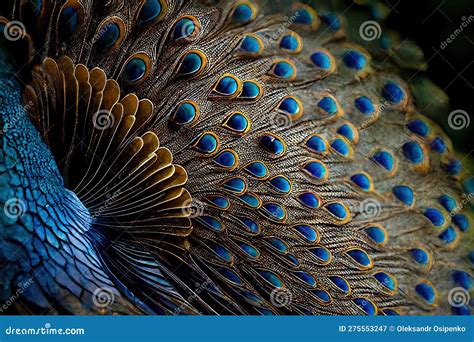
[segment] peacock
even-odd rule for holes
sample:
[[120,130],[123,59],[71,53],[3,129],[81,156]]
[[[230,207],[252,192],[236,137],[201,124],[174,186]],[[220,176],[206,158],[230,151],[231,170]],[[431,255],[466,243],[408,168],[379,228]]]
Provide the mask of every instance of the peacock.
[[417,89],[403,71],[427,68],[421,50],[411,43],[398,47],[392,36],[380,30],[385,8],[379,1],[147,0],[2,0],[0,26],[0,208],[0,300],[3,314],[150,315],[468,315],[473,311],[468,295],[473,286],[474,255],[468,233],[474,180],[462,164],[446,134],[418,106]]

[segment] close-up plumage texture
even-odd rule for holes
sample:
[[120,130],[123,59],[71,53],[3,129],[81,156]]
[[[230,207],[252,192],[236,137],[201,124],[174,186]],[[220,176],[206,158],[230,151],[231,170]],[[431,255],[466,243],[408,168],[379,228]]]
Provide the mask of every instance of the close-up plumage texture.
[[[298,2],[294,1],[52,0],[3,0],[0,39],[0,208],[0,301],[18,296],[7,312],[17,314],[189,314],[249,315],[274,314],[326,315],[471,314],[471,303],[452,304],[452,291],[462,289],[466,295],[472,287],[473,245],[466,235],[470,224],[469,201],[474,190],[474,180],[466,174],[445,133],[416,107],[416,90],[400,74],[404,69],[421,70],[427,67],[422,53],[413,43],[407,52],[392,48],[388,38],[379,43],[354,41],[348,33],[350,27],[359,27],[339,1]],[[358,1],[357,10],[368,21],[373,20],[367,8],[379,3]]]

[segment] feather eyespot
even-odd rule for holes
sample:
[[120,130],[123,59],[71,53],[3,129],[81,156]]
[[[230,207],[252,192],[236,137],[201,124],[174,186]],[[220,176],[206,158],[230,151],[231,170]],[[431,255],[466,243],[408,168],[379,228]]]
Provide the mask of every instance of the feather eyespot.
[[225,74],[218,80],[213,88],[212,92],[216,95],[228,98],[234,98],[240,95],[242,88],[242,83],[236,76],[229,74]]
[[180,103],[174,113],[171,119],[171,122],[178,126],[191,126],[196,123],[200,115],[200,110],[198,105],[196,102],[189,100]]
[[301,38],[297,33],[293,32],[289,32],[287,33],[281,37],[279,44],[280,48],[284,51],[293,54],[297,54],[301,51],[303,47],[303,43]]
[[206,55],[202,52],[198,50],[190,50],[182,57],[178,69],[178,75],[180,76],[193,77],[199,75],[203,71],[207,64],[207,59]]
[[230,17],[231,22],[238,24],[244,24],[252,21],[256,18],[257,14],[257,7],[252,3],[248,1],[242,1],[235,5],[231,12]]
[[121,18],[117,17],[112,17],[105,20],[100,24],[98,29],[94,38],[97,47],[101,52],[105,52],[120,45],[124,39],[126,33],[125,24]]
[[193,16],[184,16],[177,20],[172,31],[172,40],[176,42],[181,41],[189,41],[193,39],[198,35],[200,28],[200,24],[197,18]]
[[136,23],[139,28],[142,28],[149,25],[162,19],[166,13],[167,5],[166,1],[162,0],[144,0],[138,12]]
[[82,20],[84,13],[84,9],[82,5],[76,0],[68,0],[62,7],[59,15],[58,22],[58,26],[61,39],[66,40],[71,37],[76,33],[78,25]]
[[121,78],[124,83],[128,86],[135,86],[139,84],[145,80],[151,71],[151,62],[150,58],[147,54],[143,53],[139,53],[130,57],[125,63],[122,73]]

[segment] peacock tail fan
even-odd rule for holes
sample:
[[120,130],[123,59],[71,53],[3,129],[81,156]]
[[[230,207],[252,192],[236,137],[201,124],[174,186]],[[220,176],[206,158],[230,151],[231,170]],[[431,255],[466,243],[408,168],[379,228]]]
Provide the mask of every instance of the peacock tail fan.
[[[397,35],[379,31],[386,10],[378,1],[318,1],[316,5],[302,1],[42,0],[2,1],[0,65],[1,152],[0,157],[0,222],[1,300],[23,291],[9,309],[12,313],[127,314],[257,314],[358,315],[471,314],[470,303],[452,300],[471,291],[474,254],[467,233],[470,224],[469,207],[474,181],[462,167],[447,136],[416,107],[416,97],[433,96],[403,80],[402,74],[427,68],[421,50],[412,43],[396,46]],[[441,108],[447,103],[446,95],[439,93]],[[365,22],[374,26],[359,30]]]

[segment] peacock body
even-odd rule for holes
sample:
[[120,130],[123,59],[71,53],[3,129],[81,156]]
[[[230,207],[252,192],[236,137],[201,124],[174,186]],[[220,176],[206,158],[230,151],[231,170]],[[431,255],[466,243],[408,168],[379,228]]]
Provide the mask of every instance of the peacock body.
[[[449,295],[455,289],[471,290],[474,255],[468,251],[469,201],[474,185],[455,156],[447,135],[417,109],[409,85],[397,74],[405,67],[425,67],[418,55],[409,59],[387,46],[359,45],[346,36],[352,25],[338,1],[319,1],[317,6],[289,1],[265,1],[77,0],[2,0],[0,67],[0,120],[2,127],[0,158],[0,257],[1,301],[20,293],[8,312],[58,314],[369,314],[470,314],[470,303],[453,304]],[[381,67],[380,58],[390,60]]]

